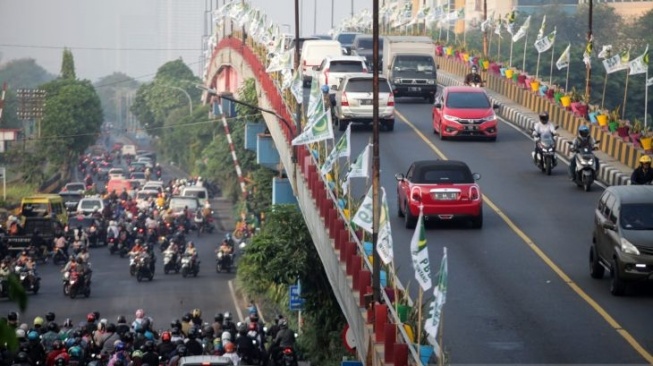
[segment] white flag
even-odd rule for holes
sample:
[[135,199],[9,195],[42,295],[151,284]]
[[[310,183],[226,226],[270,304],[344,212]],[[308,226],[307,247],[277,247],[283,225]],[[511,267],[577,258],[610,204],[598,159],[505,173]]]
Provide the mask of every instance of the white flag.
[[316,77],[313,77],[311,83],[309,95],[309,100],[307,110],[306,112],[308,120],[318,112],[321,112],[320,105],[324,108],[323,99],[320,88],[318,80]]
[[291,86],[291,91],[295,99],[298,104],[302,104],[303,102],[303,82],[301,72],[299,68],[298,69],[294,71],[294,77]]
[[602,48],[597,57],[603,59],[609,58],[611,54],[612,50],[612,45],[603,45]]
[[432,284],[430,272],[430,265],[426,240],[422,208],[420,205],[420,211],[419,216],[413,237],[412,238],[410,247],[412,262],[416,280],[420,285],[423,291],[427,291],[431,288]]
[[322,175],[326,175],[332,169],[333,165],[339,158],[344,157],[349,157],[350,153],[350,146],[351,124],[349,124],[347,129],[345,133],[341,137],[330,152],[320,170]]
[[390,222],[389,217],[389,209],[385,190],[382,186],[382,200],[381,215],[379,221],[379,230],[376,248],[380,258],[383,262],[383,263],[387,265],[391,263],[393,259],[393,242]]
[[568,46],[558,59],[556,63],[556,67],[560,70],[569,67],[570,61],[570,45],[571,47],[570,43]]
[[349,180],[356,177],[367,178],[369,177],[369,170],[370,150],[371,144],[368,144],[364,150],[360,153],[354,163],[350,164],[349,170],[341,184],[344,194],[346,194],[348,189]]
[[304,145],[333,138],[333,129],[330,111],[324,110],[314,121],[307,126],[301,134],[292,140],[292,145]]
[[518,41],[525,36],[530,25],[531,16],[529,15],[526,20],[517,32],[517,33],[513,35],[512,39],[513,43]]
[[625,51],[613,56],[605,59],[602,62],[607,74],[610,74],[618,71],[625,70],[629,69],[630,54],[629,51]]
[[648,70],[648,44],[647,47],[643,54],[633,60],[629,62],[630,73],[628,74],[630,75],[645,74]]
[[354,216],[352,222],[362,229],[372,234],[373,216],[373,188],[371,185],[363,201]]
[[539,54],[547,51],[552,48],[553,45],[555,41],[556,35],[556,31],[555,29],[552,33],[545,37],[539,38],[539,39],[535,41],[534,45]]
[[438,276],[438,282],[434,288],[434,298],[429,308],[427,317],[425,323],[425,331],[434,338],[436,339],[443,307],[446,302],[446,298],[448,278],[448,269],[447,248],[443,247],[443,255]]
[[282,52],[274,54],[270,57],[270,61],[266,71],[268,73],[279,71],[286,69],[293,69],[293,64],[294,48],[289,50]]
[[653,78],[649,78],[646,83],[647,88],[648,86],[652,86],[653,84]]
[[537,40],[538,39],[540,39],[544,37],[545,28],[546,24],[546,15],[544,15],[543,18],[541,26],[538,32]]

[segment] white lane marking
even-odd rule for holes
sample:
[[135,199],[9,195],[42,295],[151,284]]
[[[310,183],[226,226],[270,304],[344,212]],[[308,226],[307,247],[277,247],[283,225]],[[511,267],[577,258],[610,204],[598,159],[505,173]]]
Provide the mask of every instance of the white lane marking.
[[244,319],[242,311],[238,303],[237,298],[233,284],[233,280],[228,280],[228,284],[233,302],[239,319],[241,320],[239,321],[244,321]]

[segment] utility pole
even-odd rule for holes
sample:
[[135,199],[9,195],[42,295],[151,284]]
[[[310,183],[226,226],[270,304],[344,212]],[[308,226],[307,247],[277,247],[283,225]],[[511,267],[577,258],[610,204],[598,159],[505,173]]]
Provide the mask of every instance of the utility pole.
[[[588,23],[588,28],[587,39],[588,45],[592,43],[593,33],[592,31],[593,27],[593,0],[588,0],[589,8],[588,14],[589,18]],[[591,60],[586,66],[586,77],[585,100],[589,102],[591,91]],[[586,48],[586,52],[588,51]],[[591,52],[590,55],[591,57]]]
[[[486,57],[487,59],[488,51],[488,37],[487,26],[485,30],[483,33],[483,51],[484,57]],[[487,20],[487,0],[483,0],[483,21],[486,22]]]
[[333,29],[334,25],[334,1],[336,0],[331,0],[331,29]]
[[[294,21],[295,29],[295,41],[294,62],[295,72],[300,73],[300,50],[298,46],[299,44],[300,31],[299,26],[300,22],[299,21],[299,0],[294,0],[295,8],[295,17]],[[296,102],[295,121],[295,135],[298,135],[301,130],[302,112],[302,104]],[[297,170],[297,147],[293,145],[293,157],[294,169]],[[293,180],[295,180],[296,174],[296,170],[293,174]]]
[[[373,158],[372,179],[373,201],[373,228],[372,232],[373,254],[372,282],[373,296],[375,302],[380,304],[381,300],[380,278],[381,260],[377,250],[381,208],[380,195],[380,173],[379,140],[379,52],[379,0],[373,0],[372,21],[373,49],[373,90],[372,94],[373,116]],[[353,14],[353,0],[352,2],[352,16]]]

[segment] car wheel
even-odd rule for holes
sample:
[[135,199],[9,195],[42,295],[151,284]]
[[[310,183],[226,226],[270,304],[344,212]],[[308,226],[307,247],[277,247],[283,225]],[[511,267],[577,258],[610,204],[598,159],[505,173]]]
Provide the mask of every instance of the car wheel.
[[405,207],[404,214],[405,227],[408,229],[414,229],[416,225],[417,219],[412,215],[408,206],[407,202],[404,207]]
[[439,134],[438,132],[440,140],[444,141],[446,138],[443,133],[443,127],[441,123],[440,122],[439,129]]
[[602,279],[604,275],[604,268],[601,264],[594,244],[590,247],[589,258],[590,272],[590,276],[595,279]]
[[481,229],[483,226],[483,213],[482,208],[478,216],[473,218],[471,222],[474,229]]
[[404,212],[402,210],[401,205],[401,201],[398,195],[397,200],[397,213],[398,217],[403,218],[404,216]]
[[348,121],[342,119],[338,119],[338,127],[339,131],[346,131],[349,123]]
[[610,291],[612,295],[617,296],[622,296],[625,292],[626,284],[620,275],[619,270],[618,264],[616,260],[613,260],[611,268],[611,276]]

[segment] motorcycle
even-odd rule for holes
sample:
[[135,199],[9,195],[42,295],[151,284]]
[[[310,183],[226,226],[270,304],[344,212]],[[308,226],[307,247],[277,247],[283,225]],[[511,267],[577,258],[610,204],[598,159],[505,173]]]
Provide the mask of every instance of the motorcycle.
[[163,260],[164,266],[164,274],[168,274],[171,272],[179,273],[181,269],[181,265],[178,259],[178,254],[171,251],[165,251],[164,254]]
[[150,280],[148,281],[153,281],[154,272],[152,271],[152,267],[150,263],[149,264],[149,259],[142,256],[140,256],[135,259],[136,263],[135,266],[136,278],[138,282],[142,282],[141,281],[146,278]]
[[[586,192],[590,191],[592,185],[596,178],[596,158],[593,151],[597,149],[596,143],[597,144],[601,141],[596,141],[594,146],[590,147],[584,147],[579,150],[572,150],[572,152],[576,153],[575,160],[576,165],[575,168],[573,181],[579,187],[583,187]],[[568,144],[573,146],[573,142],[567,141]]]
[[205,230],[205,221],[203,216],[198,212],[194,217],[194,224],[197,231],[197,237],[200,237],[201,233]]
[[276,359],[273,362],[274,365],[279,366],[297,366],[298,364],[297,358],[294,349],[291,347],[284,347],[280,352]]
[[107,239],[107,244],[110,254],[113,255],[117,251],[117,247],[116,240],[112,235]]
[[218,251],[216,261],[216,273],[220,273],[224,271],[228,273],[231,272],[233,254],[228,253],[226,254],[221,251]]
[[35,275],[34,271],[23,267],[17,266],[15,269],[21,284],[26,291],[30,291],[37,295],[40,288],[40,277]]
[[532,153],[533,163],[544,173],[551,175],[552,168],[557,165],[557,160],[555,148],[556,144],[554,136],[549,133],[535,136],[535,139],[537,148]]
[[200,262],[188,255],[184,255],[181,260],[181,271],[182,277],[186,278],[190,275],[197,277],[200,267],[199,269]]
[[86,283],[86,280],[82,278],[77,271],[70,271],[65,273],[64,278],[63,292],[65,296],[69,296],[72,300],[79,294],[83,294],[87,298],[89,297],[91,292],[90,285]]
[[94,247],[98,245],[98,231],[96,226],[95,225],[91,225],[88,230],[87,236],[88,238],[88,242],[90,247]]

